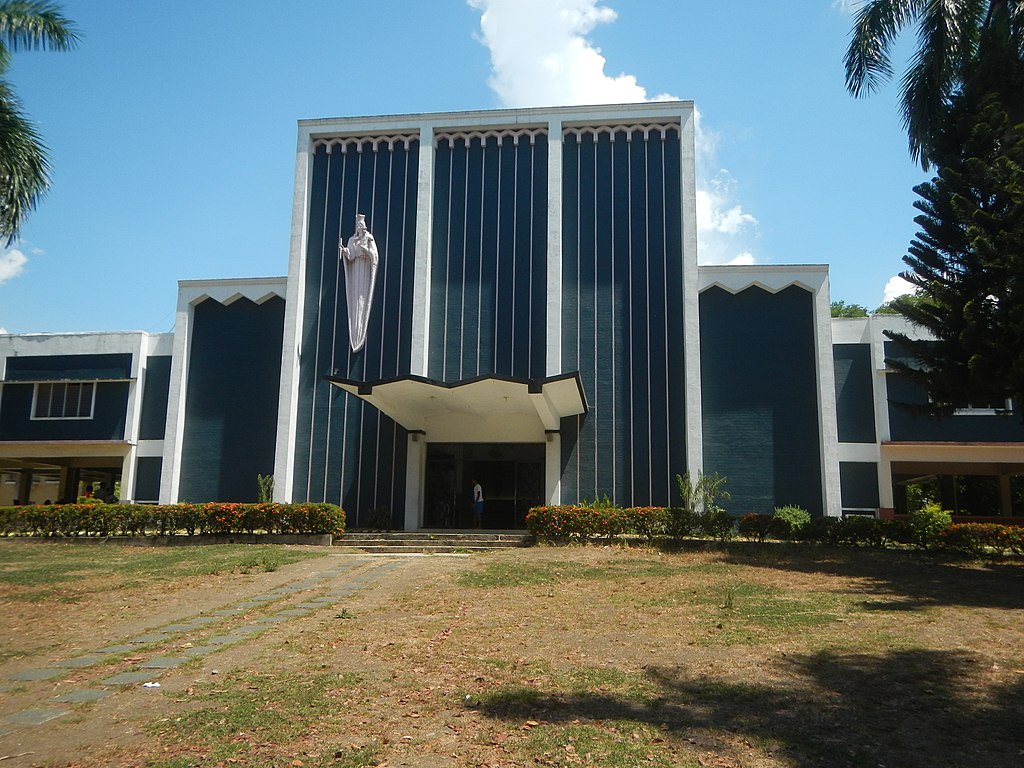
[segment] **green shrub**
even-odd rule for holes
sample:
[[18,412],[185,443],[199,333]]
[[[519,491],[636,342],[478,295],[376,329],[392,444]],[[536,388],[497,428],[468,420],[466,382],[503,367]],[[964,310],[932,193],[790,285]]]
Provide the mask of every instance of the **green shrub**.
[[699,520],[699,529],[701,533],[721,541],[731,538],[734,532],[734,519],[728,512],[720,508],[715,508],[704,513]]
[[839,539],[841,535],[842,520],[835,517],[824,516],[813,518],[810,523],[805,529],[805,539],[823,544],[835,545],[840,543]]
[[811,517],[808,511],[798,506],[789,505],[775,508],[772,518],[772,532],[783,538],[792,539],[798,539],[803,537],[803,533],[810,524]]
[[671,524],[671,514],[669,509],[662,507],[632,507],[624,510],[629,522],[630,532],[643,536],[649,541],[666,534]]
[[699,532],[699,516],[693,511],[686,507],[667,507],[668,519],[666,533],[676,540],[694,536]]
[[679,494],[682,501],[682,508],[675,514],[671,534],[677,539],[695,533],[703,534],[724,540],[733,534],[733,518],[719,505],[719,500],[731,500],[731,494],[723,488],[728,479],[717,474],[709,475],[699,472],[695,479],[688,473],[676,476]]
[[835,535],[837,543],[850,546],[882,547],[884,536],[881,521],[873,517],[862,515],[851,515],[840,520]]
[[882,539],[883,545],[908,545],[913,544],[913,533],[908,520],[900,519],[891,519],[887,520],[877,520],[882,532]]
[[932,549],[938,544],[941,531],[951,524],[951,512],[943,510],[937,502],[927,502],[919,509],[910,512],[909,522],[913,535],[913,543],[923,549]]

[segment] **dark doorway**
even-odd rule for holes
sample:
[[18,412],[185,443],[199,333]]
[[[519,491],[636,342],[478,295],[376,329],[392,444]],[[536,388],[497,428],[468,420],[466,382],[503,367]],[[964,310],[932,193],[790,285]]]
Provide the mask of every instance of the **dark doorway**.
[[482,487],[485,500],[485,510],[481,527],[492,530],[516,530],[525,528],[525,516],[531,507],[542,503],[544,498],[545,444],[447,444],[435,443],[427,446],[424,528],[444,528],[467,529],[472,527],[472,480],[476,479]]

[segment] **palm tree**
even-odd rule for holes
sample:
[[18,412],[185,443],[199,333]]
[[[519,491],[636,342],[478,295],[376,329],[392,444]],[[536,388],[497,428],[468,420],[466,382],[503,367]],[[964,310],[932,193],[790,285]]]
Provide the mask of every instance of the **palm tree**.
[[23,222],[49,186],[49,165],[45,147],[34,127],[22,113],[13,89],[4,77],[9,66],[12,54],[22,49],[69,50],[77,43],[78,38],[72,25],[62,14],[56,4],[35,0],[7,0],[0,3],[0,236],[9,246],[17,236]]
[[[898,35],[908,26],[917,23],[918,47],[901,82],[901,115],[908,134],[911,156],[927,170],[932,163],[930,148],[937,131],[943,124],[951,101],[977,71],[976,64],[988,56],[1007,56],[1019,65],[1018,71],[1024,70],[1024,0],[867,0],[857,12],[845,61],[847,90],[856,97],[871,94],[894,75],[890,54]],[[1024,116],[1024,79],[1015,76],[1014,82],[992,84],[1003,94],[1010,116]]]

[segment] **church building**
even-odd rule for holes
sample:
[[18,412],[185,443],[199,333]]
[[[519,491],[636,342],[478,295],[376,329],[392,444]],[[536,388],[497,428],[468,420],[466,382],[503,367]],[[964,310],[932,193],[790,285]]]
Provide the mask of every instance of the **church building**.
[[273,475],[275,500],[339,503],[352,527],[389,525],[408,530],[470,526],[473,485],[484,491],[486,528],[519,529],[530,506],[607,498],[622,506],[677,504],[676,474],[704,472],[726,476],[735,515],[797,504],[815,515],[878,514],[906,508],[908,486],[928,488],[963,514],[1024,515],[1024,429],[1015,403],[988,404],[942,419],[914,415],[897,404],[923,396],[886,368],[885,328],[907,329],[900,317],[831,320],[827,265],[697,266],[693,103],[656,103],[308,120],[299,121],[288,276],[180,281],[174,333],[33,334],[0,336],[0,504],[75,498],[86,483],[118,484],[122,501],[255,501],[258,476]]

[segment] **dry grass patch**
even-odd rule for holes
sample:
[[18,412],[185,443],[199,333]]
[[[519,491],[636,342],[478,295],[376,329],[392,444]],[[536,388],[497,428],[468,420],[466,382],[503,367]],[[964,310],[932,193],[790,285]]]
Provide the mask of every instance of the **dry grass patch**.
[[1019,567],[948,564],[917,555],[765,545],[673,553],[613,548],[537,548],[462,559],[403,559],[391,572],[331,609],[295,621],[219,659],[222,675],[168,686],[158,715],[148,715],[146,744],[120,763],[166,768],[196,765],[323,766],[727,766],[748,768],[829,766],[990,767],[1018,764],[1024,752],[1024,621],[1024,579]]

